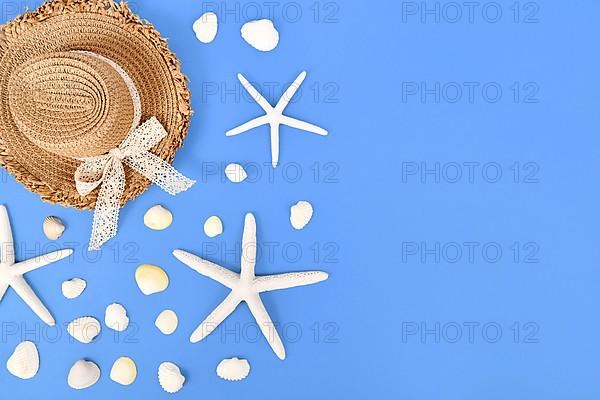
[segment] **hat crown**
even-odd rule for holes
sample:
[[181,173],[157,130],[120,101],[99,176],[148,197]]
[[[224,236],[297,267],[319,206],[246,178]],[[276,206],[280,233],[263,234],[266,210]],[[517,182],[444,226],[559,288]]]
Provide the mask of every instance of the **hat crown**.
[[117,147],[125,138],[131,129],[134,118],[134,102],[126,82],[116,69],[100,57],[94,57],[89,54],[74,52],[58,52],[31,59],[14,71],[9,83],[8,91],[10,110],[17,127],[28,139],[38,146],[56,154],[72,158],[81,158],[102,155]]

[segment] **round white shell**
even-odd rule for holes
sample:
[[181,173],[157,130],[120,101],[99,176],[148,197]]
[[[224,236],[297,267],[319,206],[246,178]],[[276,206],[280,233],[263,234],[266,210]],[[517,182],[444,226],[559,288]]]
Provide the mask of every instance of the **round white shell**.
[[85,344],[91,343],[101,332],[101,327],[100,322],[96,319],[92,317],[81,317],[70,322],[67,327],[67,330],[70,335],[78,341]]
[[299,201],[296,205],[292,206],[290,212],[290,221],[293,227],[298,230],[304,229],[305,226],[309,223],[312,218],[314,210],[310,202],[304,201]]
[[74,279],[64,281],[61,288],[64,296],[69,299],[73,299],[78,297],[82,294],[85,289],[87,285],[86,281],[82,279],[78,278],[72,278]]
[[244,24],[241,29],[241,36],[245,41],[257,50],[266,52],[274,49],[278,45],[279,39],[279,33],[275,28],[271,20],[267,19],[262,19],[260,20],[251,21]]
[[44,221],[43,225],[43,229],[44,233],[48,239],[52,240],[56,240],[60,238],[65,230],[65,226],[60,218],[53,216],[48,216]]
[[71,368],[69,372],[67,382],[70,387],[74,389],[85,389],[95,384],[98,380],[100,376],[100,369],[95,363],[85,360],[78,360]]
[[160,313],[156,319],[155,324],[156,326],[163,334],[168,335],[172,334],[176,329],[178,325],[178,318],[175,312],[171,310],[165,310]]
[[158,266],[147,264],[142,264],[136,269],[135,276],[136,283],[144,295],[149,295],[166,290],[169,284],[169,280],[168,276],[164,270]]
[[240,183],[244,181],[248,177],[247,173],[244,168],[240,164],[234,163],[229,163],[225,169],[225,173],[227,177],[231,182],[236,183]]
[[179,367],[173,363],[169,362],[163,362],[159,367],[158,372],[158,376],[159,382],[161,386],[166,392],[171,393],[175,393],[179,391],[183,386],[185,381],[185,377],[181,373]]
[[155,230],[163,230],[167,228],[171,225],[173,220],[173,216],[171,212],[167,209],[159,205],[155,205],[146,212],[144,216],[144,224],[149,228]]
[[35,343],[28,341],[24,341],[17,345],[14,351],[7,361],[6,366],[9,372],[16,377],[23,379],[29,379],[34,377],[37,373],[39,369],[39,356]]
[[205,233],[208,237],[213,238],[223,233],[223,225],[221,219],[217,216],[211,216],[205,221],[204,228]]
[[194,22],[193,27],[196,37],[200,42],[208,44],[212,42],[215,38],[217,34],[218,30],[218,19],[216,14],[212,12],[205,12],[199,19]]
[[246,378],[250,371],[250,365],[248,361],[244,359],[232,358],[222,360],[218,365],[216,371],[217,375],[221,378],[230,381],[240,381]]
[[116,331],[122,331],[126,330],[129,324],[129,319],[126,310],[122,305],[117,303],[113,303],[108,306],[105,311],[105,323],[107,327]]
[[137,376],[137,368],[135,362],[131,358],[127,357],[119,357],[114,363],[111,369],[110,374],[110,379],[122,385],[126,386],[132,384],[135,380]]

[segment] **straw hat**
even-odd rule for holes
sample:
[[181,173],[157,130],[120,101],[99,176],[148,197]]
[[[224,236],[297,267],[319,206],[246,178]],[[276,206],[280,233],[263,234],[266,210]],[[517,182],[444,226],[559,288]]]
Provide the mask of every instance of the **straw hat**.
[[[123,3],[118,4],[110,0],[50,0],[33,12],[29,12],[0,27],[0,156],[0,163],[31,191],[40,195],[43,200],[81,209],[95,208],[98,188],[84,197],[78,192],[74,177],[82,159],[106,154],[119,146],[139,123],[156,117],[167,133],[150,152],[168,163],[172,162],[175,152],[182,144],[187,132],[191,113],[189,92],[177,58],[168,48],[166,42],[150,23],[144,22]],[[121,205],[141,194],[150,185],[150,180],[125,164],[126,185],[119,201]]]

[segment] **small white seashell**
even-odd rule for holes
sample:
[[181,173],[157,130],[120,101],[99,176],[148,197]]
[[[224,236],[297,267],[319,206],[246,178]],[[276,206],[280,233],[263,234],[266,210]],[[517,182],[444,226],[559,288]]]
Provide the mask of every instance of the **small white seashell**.
[[244,181],[248,177],[247,173],[244,168],[239,164],[235,163],[231,163],[225,167],[225,173],[227,177],[231,182],[236,183],[240,183]]
[[217,34],[218,28],[218,19],[216,14],[212,12],[205,12],[199,19],[195,21],[193,25],[193,29],[196,35],[197,39],[203,43],[207,44],[212,42],[215,38]]
[[223,225],[221,219],[217,216],[210,216],[205,222],[204,227],[204,231],[207,236],[213,238],[223,233]]
[[119,357],[114,363],[111,369],[110,374],[110,379],[122,385],[126,386],[132,384],[135,380],[137,376],[137,368],[135,362],[131,358],[127,357]]
[[279,39],[279,34],[270,19],[262,19],[260,20],[251,21],[244,24],[241,29],[241,35],[245,41],[257,50],[266,52],[274,49],[278,45]]
[[108,306],[105,311],[105,323],[107,327],[116,331],[122,331],[126,330],[129,324],[129,319],[126,310],[122,305],[117,303],[113,303]]
[[172,334],[176,329],[178,325],[178,318],[175,312],[171,310],[163,310],[158,316],[155,321],[156,326],[163,334],[168,335]]
[[67,330],[70,335],[78,341],[85,344],[91,343],[101,332],[101,327],[100,322],[96,319],[92,317],[81,317],[70,322],[67,327]]
[[173,220],[173,216],[171,212],[167,209],[159,205],[155,205],[146,212],[144,216],[144,224],[149,228],[155,230],[163,230],[167,228],[171,225]]
[[43,225],[43,229],[44,233],[49,240],[56,240],[60,238],[65,230],[65,226],[60,218],[53,216],[48,216],[44,221]]
[[146,296],[166,290],[169,284],[169,278],[165,271],[160,267],[148,264],[141,264],[136,270],[135,275],[135,279],[140,289]]
[[100,370],[98,366],[91,361],[83,360],[78,360],[71,368],[69,372],[67,382],[70,387],[74,389],[85,389],[95,384],[98,380],[100,376]]
[[291,223],[294,228],[298,230],[304,229],[305,226],[309,223],[312,218],[313,214],[313,208],[310,202],[304,201],[299,201],[297,204],[291,207],[290,218]]
[[158,376],[159,382],[161,386],[166,392],[171,393],[176,393],[182,388],[185,381],[185,377],[181,373],[179,367],[173,363],[169,362],[163,362],[159,367],[158,372]]
[[62,292],[64,296],[69,299],[73,299],[79,297],[85,289],[87,284],[85,280],[78,278],[72,278],[74,279],[64,281],[62,284]]
[[217,375],[221,378],[230,381],[240,381],[246,378],[250,371],[250,365],[248,361],[244,359],[232,358],[222,360],[218,365],[216,371]]
[[35,343],[28,341],[24,341],[17,345],[14,351],[7,361],[6,366],[9,372],[16,377],[23,379],[29,379],[35,376],[39,369],[39,356]]

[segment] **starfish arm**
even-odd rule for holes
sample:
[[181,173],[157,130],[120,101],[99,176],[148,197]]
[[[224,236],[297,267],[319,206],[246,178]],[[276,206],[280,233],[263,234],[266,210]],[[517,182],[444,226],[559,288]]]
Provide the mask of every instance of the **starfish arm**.
[[0,205],[0,259],[3,264],[8,265],[12,265],[15,261],[14,244],[10,222],[8,215],[7,209],[4,205]]
[[190,342],[195,343],[201,341],[216,329],[234,310],[240,304],[241,300],[238,296],[231,292],[209,315],[195,330],[190,337]]
[[284,360],[286,356],[285,349],[280,337],[259,295],[257,294],[246,299],[249,308],[261,330],[264,336],[275,353],[281,360]]
[[281,118],[281,123],[288,126],[320,135],[323,136],[328,136],[328,131],[316,125],[287,116],[283,115]]
[[0,301],[2,300],[7,290],[9,285],[5,283],[0,283]]
[[280,123],[271,123],[270,126],[271,131],[270,132],[271,151],[272,159],[272,163],[273,169],[277,167],[279,162],[280,142]]
[[306,71],[302,71],[291,85],[287,89],[280,99],[275,108],[275,110],[281,113],[286,107],[289,103],[305,79],[307,74]]
[[273,111],[273,107],[269,103],[258,91],[240,72],[237,77],[246,90],[251,96],[261,107],[267,114],[271,113]]
[[320,271],[304,271],[306,272],[285,273],[285,274],[262,276],[255,279],[254,287],[259,293],[264,292],[314,284],[324,281],[328,279],[328,274]]
[[45,266],[70,256],[74,251],[71,249],[65,249],[35,257],[18,263],[13,266],[15,275],[23,275],[26,273]]
[[203,259],[195,255],[182,250],[175,250],[173,253],[174,256],[193,270],[218,282],[227,287],[232,288],[239,280],[239,275],[229,270],[211,262]]
[[269,117],[266,115],[264,115],[253,119],[241,125],[226,132],[226,136],[234,136],[255,128],[267,124],[269,121]]
[[29,285],[22,276],[15,276],[10,285],[23,300],[42,321],[48,325],[53,326],[55,325],[55,321],[51,314]]
[[243,233],[242,244],[241,267],[241,280],[252,281],[255,276],[255,269],[257,250],[256,227],[256,223],[254,215],[252,213],[248,213],[245,217],[244,229]]

